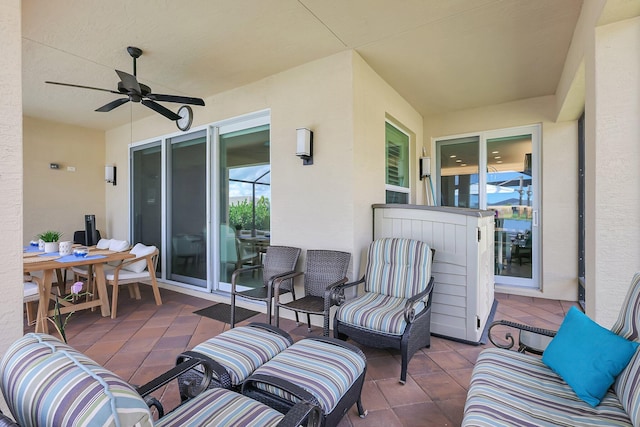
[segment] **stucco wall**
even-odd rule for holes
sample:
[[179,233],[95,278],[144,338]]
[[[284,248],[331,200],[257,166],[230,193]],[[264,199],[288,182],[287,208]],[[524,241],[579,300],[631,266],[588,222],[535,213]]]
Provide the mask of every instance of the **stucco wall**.
[[[306,249],[335,249],[351,252],[354,257],[351,278],[358,275],[360,253],[372,237],[371,204],[384,202],[384,115],[391,115],[414,134],[414,145],[418,151],[422,146],[422,123],[420,115],[389,86],[354,52],[348,51],[297,67],[248,85],[205,99],[207,107],[195,109],[195,127],[259,110],[271,109],[271,137],[272,243],[297,246]],[[127,145],[132,141],[150,140],[159,135],[175,132],[175,128],[164,120],[154,117],[107,132],[106,162],[116,162],[123,188],[107,190],[107,215],[115,233],[128,231],[128,220],[124,206],[128,206],[126,183]],[[305,167],[295,155],[295,128],[308,127],[314,131],[314,165]]]
[[[26,244],[38,234],[44,231],[53,229],[63,233],[62,240],[73,240],[73,231],[85,229],[84,214],[95,214],[97,228],[104,237],[109,236],[105,221],[105,188],[108,184],[104,180],[105,153],[104,132],[24,116],[23,138],[24,166],[24,229],[22,240]],[[50,169],[50,163],[58,163],[61,169]],[[72,173],[67,167],[76,168]]]
[[429,117],[425,119],[425,140],[431,140],[429,147],[431,153],[435,153],[435,143],[433,139],[445,136],[541,123],[542,189],[541,237],[542,257],[542,289],[538,291],[525,290],[520,288],[509,288],[509,293],[519,294],[554,299],[570,300],[575,301],[577,296],[577,125],[575,121],[555,123],[556,101],[554,96],[548,96]]
[[587,97],[587,103],[592,109],[587,119],[595,140],[587,140],[589,161],[587,170],[588,182],[593,186],[594,192],[587,200],[587,223],[592,226],[587,228],[587,297],[591,299],[587,312],[601,324],[609,326],[614,322],[633,274],[640,270],[640,220],[640,175],[639,171],[640,147],[640,99],[638,95],[640,91],[640,17],[597,28],[595,33],[594,60],[587,62],[594,68],[586,75],[592,77],[594,90]]
[[[22,183],[23,179],[22,154],[21,36],[21,12],[19,0],[7,0],[0,3],[0,56],[4,62],[0,70],[0,91],[2,98],[0,105],[0,114],[2,121],[0,128],[0,197],[2,201],[0,205],[0,234],[3,238],[3,243],[0,247],[0,291],[3,297],[0,303],[0,356],[4,354],[10,344],[23,334],[22,300]],[[4,400],[0,396],[0,409],[7,410]]]

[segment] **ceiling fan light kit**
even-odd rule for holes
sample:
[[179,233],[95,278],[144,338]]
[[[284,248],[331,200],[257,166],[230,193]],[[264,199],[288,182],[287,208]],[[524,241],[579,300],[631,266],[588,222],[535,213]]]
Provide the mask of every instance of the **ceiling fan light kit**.
[[200,98],[173,95],[159,94],[153,93],[149,86],[139,83],[137,79],[137,74],[136,61],[142,54],[142,50],[136,47],[129,46],[126,50],[133,59],[133,75],[127,73],[119,70],[115,70],[120,79],[117,86],[117,90],[105,89],[75,84],[46,81],[45,83],[72,87],[102,91],[127,96],[123,98],[119,98],[104,105],[95,110],[98,112],[108,112],[128,102],[133,102],[140,103],[169,119],[176,122],[179,128],[184,131],[189,129],[192,121],[193,115],[192,109],[186,105],[181,107],[178,114],[158,103],[159,102],[168,102],[204,106],[204,100]]

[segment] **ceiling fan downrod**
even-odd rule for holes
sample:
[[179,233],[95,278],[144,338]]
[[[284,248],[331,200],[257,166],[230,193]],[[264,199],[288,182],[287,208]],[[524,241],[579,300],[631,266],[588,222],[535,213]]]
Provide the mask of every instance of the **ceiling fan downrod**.
[[142,54],[143,53],[141,49],[136,47],[129,46],[127,49],[128,52],[133,59],[133,75],[137,77],[137,72],[136,61]]

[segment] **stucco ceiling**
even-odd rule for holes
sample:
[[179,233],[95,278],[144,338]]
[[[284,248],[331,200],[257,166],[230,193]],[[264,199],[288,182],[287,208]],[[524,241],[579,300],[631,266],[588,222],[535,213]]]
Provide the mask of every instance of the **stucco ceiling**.
[[[23,0],[23,107],[25,115],[105,130],[154,113],[140,104],[118,108],[108,113],[93,112],[96,108],[116,98],[110,93],[47,85],[45,79],[111,89],[116,87],[118,79],[114,69],[132,72],[132,62],[126,51],[127,46],[138,46],[145,52],[138,61],[137,78],[157,92],[206,98],[307,62],[349,49],[355,49],[371,67],[424,116],[555,93],[583,0],[200,0],[178,1],[142,0]],[[164,103],[175,112],[179,105]]]

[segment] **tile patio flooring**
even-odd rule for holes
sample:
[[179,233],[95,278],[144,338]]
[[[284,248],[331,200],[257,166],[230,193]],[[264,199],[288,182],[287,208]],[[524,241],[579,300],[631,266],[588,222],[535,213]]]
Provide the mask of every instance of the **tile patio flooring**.
[[[98,311],[84,311],[73,314],[66,328],[69,344],[133,384],[143,384],[171,367],[179,353],[229,328],[228,324],[193,314],[193,311],[212,305],[211,301],[162,289],[163,306],[155,306],[149,286],[141,286],[142,301],[129,300],[127,292],[121,292],[117,319],[103,318]],[[367,378],[364,386],[362,400],[368,415],[365,419],[360,419],[354,406],[340,423],[340,427],[359,426],[375,427],[414,426],[460,426],[470,375],[478,353],[491,344],[474,346],[432,336],[431,347],[417,352],[410,362],[406,385],[399,385],[400,361],[399,352],[363,348],[368,360]],[[573,302],[557,301],[497,294],[498,305],[495,319],[507,319],[556,330]],[[167,411],[179,403],[176,382],[153,394],[161,400]],[[297,340],[309,334],[305,325],[297,327],[294,321],[283,319],[279,325]],[[265,314],[260,314],[240,324],[252,321],[265,321]],[[322,334],[321,328],[315,326],[310,334]],[[34,329],[25,325],[25,333]]]

